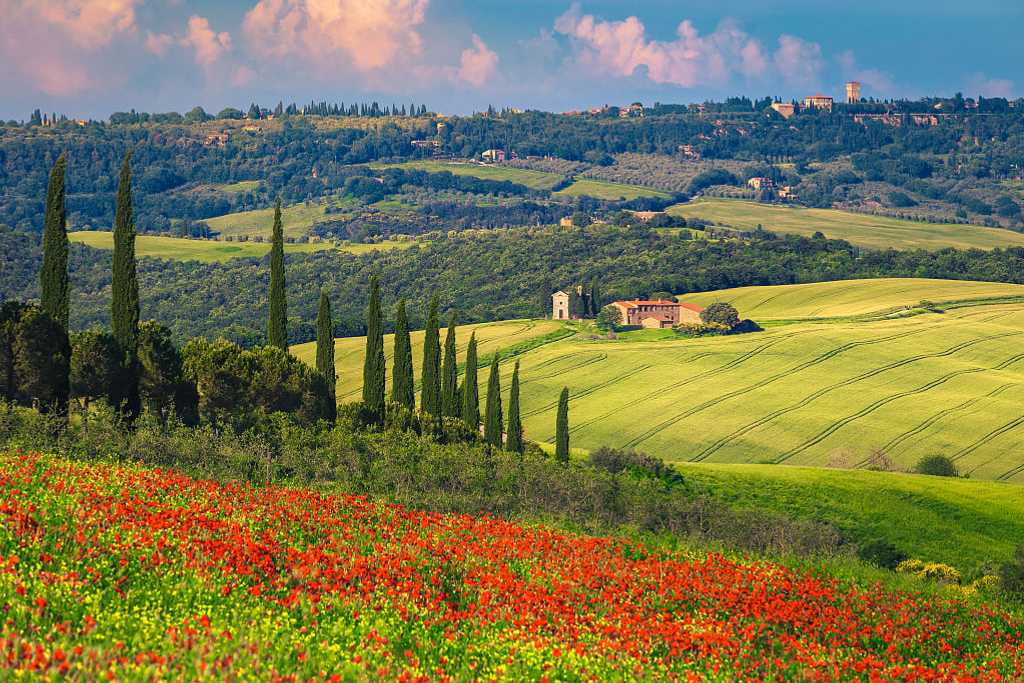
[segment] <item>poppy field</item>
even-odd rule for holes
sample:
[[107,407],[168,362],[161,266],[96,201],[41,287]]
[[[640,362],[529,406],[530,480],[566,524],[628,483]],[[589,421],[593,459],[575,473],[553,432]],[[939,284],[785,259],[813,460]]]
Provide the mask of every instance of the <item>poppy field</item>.
[[733,560],[716,554],[686,555],[625,539],[585,536],[497,519],[414,511],[357,497],[286,487],[263,487],[198,480],[177,472],[123,465],[74,462],[38,454],[0,454],[0,679],[26,675],[37,680],[468,680],[895,681],[1020,681],[1024,664],[1022,625],[1016,617],[954,599],[855,587],[772,563]]

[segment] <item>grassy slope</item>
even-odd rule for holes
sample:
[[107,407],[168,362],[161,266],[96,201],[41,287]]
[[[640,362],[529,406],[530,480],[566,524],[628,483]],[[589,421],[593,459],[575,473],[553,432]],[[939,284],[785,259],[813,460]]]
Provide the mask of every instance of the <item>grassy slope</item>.
[[859,541],[885,538],[912,557],[947,563],[969,571],[984,562],[1009,560],[1016,545],[1024,541],[1024,487],[1010,484],[888,473],[758,465],[717,465],[701,464],[682,467],[681,471],[692,486],[740,507],[772,510],[806,518],[831,522]]
[[[223,236],[261,235],[269,239],[272,230],[274,209],[270,208],[234,213],[204,220],[208,225]],[[318,203],[314,203],[309,206],[297,204],[282,208],[282,223],[285,237],[298,237],[306,234],[316,220],[324,217],[324,206]]]
[[[233,258],[254,257],[261,257],[269,251],[270,243],[240,242],[221,242],[209,240],[191,240],[179,238],[147,235],[141,235],[136,238],[136,252],[138,256],[182,260],[193,260],[207,262],[222,262]],[[113,234],[108,231],[69,232],[69,240],[100,249],[113,249]],[[359,254],[378,249],[405,248],[412,246],[415,242],[387,242],[379,244],[356,244],[337,249],[348,253]],[[329,242],[315,244],[284,244],[285,251],[291,253],[305,253],[333,248]]]
[[670,197],[668,193],[645,187],[586,178],[576,180],[571,186],[554,193],[558,195],[573,196],[584,195],[612,201],[622,199],[629,200],[641,197]]
[[898,249],[919,248],[933,250],[946,247],[990,249],[996,247],[1024,246],[1024,234],[1001,229],[964,225],[931,224],[836,210],[776,206],[747,201],[713,198],[702,198],[690,203],[677,205],[668,209],[671,214],[686,217],[696,217],[744,230],[752,230],[760,223],[766,230],[809,236],[819,230],[828,237],[847,240],[854,244],[871,249],[894,248]]
[[490,180],[509,181],[527,186],[536,189],[549,189],[561,181],[561,176],[554,173],[503,166],[494,166],[460,162],[450,162],[430,160],[418,160],[395,164],[370,164],[374,168],[400,167],[418,169],[430,172],[448,171],[456,175],[465,175]]
[[923,300],[935,302],[1003,297],[1024,297],[1024,285],[915,278],[889,278],[873,280],[851,280],[793,285],[745,287],[709,292],[683,295],[679,299],[705,306],[717,301],[733,303],[742,316],[758,320],[853,316],[884,312],[904,306],[915,306]]

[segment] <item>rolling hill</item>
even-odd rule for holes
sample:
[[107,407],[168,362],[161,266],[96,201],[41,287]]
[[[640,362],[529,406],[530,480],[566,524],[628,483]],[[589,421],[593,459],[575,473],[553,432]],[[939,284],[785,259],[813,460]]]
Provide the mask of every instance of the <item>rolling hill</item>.
[[[656,340],[605,339],[583,334],[545,344],[522,354],[522,412],[528,439],[552,442],[558,394],[564,385],[571,390],[570,422],[574,447],[595,448],[604,445],[642,450],[674,462],[715,462],[864,467],[873,453],[883,452],[901,469],[911,468],[922,456],[939,453],[951,456],[970,477],[1024,483],[1024,352],[1024,304],[1013,301],[966,304],[980,296],[1015,293],[1013,287],[980,283],[876,280],[844,283],[852,294],[838,291],[836,282],[803,287],[793,309],[808,314],[811,300],[835,298],[834,307],[820,309],[826,313],[859,311],[854,302],[875,292],[886,307],[903,300],[900,288],[912,303],[923,298],[965,302],[943,313],[924,313],[903,317],[814,319],[773,326],[764,332],[728,337]],[[338,359],[342,401],[358,398],[362,340],[340,340]],[[493,348],[511,344],[506,325],[529,334],[544,334],[551,321],[501,323]],[[507,392],[512,366],[503,362],[502,383]]]
[[438,161],[434,160],[415,160],[396,164],[384,164],[380,163],[370,164],[370,168],[387,168],[391,167],[422,170],[432,173],[446,171],[456,175],[462,175],[474,177],[486,180],[507,181],[520,184],[537,190],[550,190],[562,180],[562,176],[556,173],[505,166],[484,165],[475,163]]
[[846,240],[855,245],[872,249],[920,249],[935,250],[948,247],[991,249],[997,247],[1024,246],[1024,234],[998,228],[964,225],[929,223],[829,209],[815,209],[765,204],[750,201],[714,198],[700,198],[692,202],[675,205],[667,210],[670,214],[687,218],[698,218],[741,230],[753,230],[759,225],[772,232],[810,236],[819,231],[829,238]]

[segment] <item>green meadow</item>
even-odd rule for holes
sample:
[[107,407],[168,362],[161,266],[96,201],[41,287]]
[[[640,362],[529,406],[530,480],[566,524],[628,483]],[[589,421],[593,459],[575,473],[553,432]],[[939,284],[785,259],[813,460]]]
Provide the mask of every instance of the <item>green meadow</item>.
[[920,249],[935,250],[947,247],[991,249],[997,247],[1024,246],[1024,234],[1002,229],[970,225],[936,224],[829,209],[818,209],[764,204],[750,201],[715,198],[700,198],[692,202],[668,208],[670,214],[687,218],[695,217],[740,230],[753,230],[759,224],[769,231],[809,236],[819,231],[829,238],[842,239],[859,246],[872,249]]
[[[274,207],[233,213],[217,217],[206,219],[205,223],[222,236],[261,236],[269,240],[271,236],[273,224]],[[308,205],[301,203],[282,208],[282,225],[285,237],[298,237],[306,234],[316,221],[325,216],[325,206],[315,202]]]
[[645,187],[586,178],[582,178],[574,181],[569,187],[554,193],[555,195],[572,196],[589,196],[604,200],[614,201],[619,200],[629,200],[644,197],[652,197],[667,198],[672,196],[665,192]]
[[417,169],[433,173],[444,171],[457,175],[471,176],[487,180],[508,181],[524,185],[533,189],[544,190],[550,189],[562,180],[562,176],[555,173],[504,166],[483,165],[465,162],[453,162],[433,160],[416,160],[395,164],[370,164],[371,168],[386,168],[391,167]]

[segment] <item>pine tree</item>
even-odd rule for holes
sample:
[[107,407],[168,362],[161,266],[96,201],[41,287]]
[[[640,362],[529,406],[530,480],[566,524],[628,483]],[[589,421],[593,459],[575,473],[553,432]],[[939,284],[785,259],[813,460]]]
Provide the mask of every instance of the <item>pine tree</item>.
[[438,314],[439,300],[435,295],[430,302],[424,342],[421,395],[421,410],[425,413],[435,416],[441,416],[440,393],[440,355]]
[[499,365],[498,355],[496,353],[491,364],[488,383],[488,389],[484,423],[485,427],[484,438],[485,442],[497,448],[502,448],[502,430],[503,426],[502,409],[502,402],[500,390]]
[[510,451],[517,453],[522,454],[524,450],[523,435],[523,429],[520,415],[519,398],[520,391],[519,380],[519,361],[517,360],[515,365],[511,383],[506,448]]
[[569,460],[569,433],[568,414],[569,392],[566,386],[562,391],[559,400],[556,424],[556,442],[555,459],[566,464]]
[[382,425],[384,420],[386,370],[383,343],[383,325],[379,279],[373,275],[370,286],[370,297],[367,309],[366,352],[364,363],[363,384],[363,402],[371,424]]
[[68,243],[66,225],[65,185],[66,169],[66,157],[62,154],[54,165],[49,180],[45,211],[43,243],[43,261],[40,273],[41,295],[41,308],[55,321],[67,330],[69,321]]
[[287,321],[287,306],[285,290],[283,231],[281,216],[281,202],[278,196],[275,206],[270,264],[271,271],[270,279],[268,328],[268,343],[287,352],[288,348]]
[[330,300],[325,290],[321,288],[318,311],[317,325],[316,364],[317,369],[323,376],[327,384],[330,396],[329,419],[333,421],[336,417],[337,402],[336,397],[336,372],[334,358],[334,345],[333,324]]
[[442,369],[441,394],[441,414],[445,417],[458,418],[461,413],[461,405],[457,402],[458,384],[458,373],[456,349],[455,324],[455,315],[453,311],[450,316],[444,347],[444,355]]
[[598,283],[596,279],[592,279],[590,286],[590,305],[591,309],[590,312],[592,316],[596,317],[603,305]]
[[411,343],[407,318],[405,299],[398,303],[394,341],[394,359],[392,393],[392,400],[404,406],[410,410],[415,410],[414,377]]
[[467,427],[475,433],[478,432],[480,422],[477,359],[477,344],[474,331],[471,336],[467,350],[465,374],[462,389],[462,418]]
[[129,420],[136,418],[140,410],[138,352],[139,297],[136,269],[135,248],[135,227],[133,214],[130,164],[131,156],[130,151],[124,159],[120,173],[115,216],[114,245],[112,281],[111,328],[121,356],[121,372],[113,397],[116,405],[122,405]]

